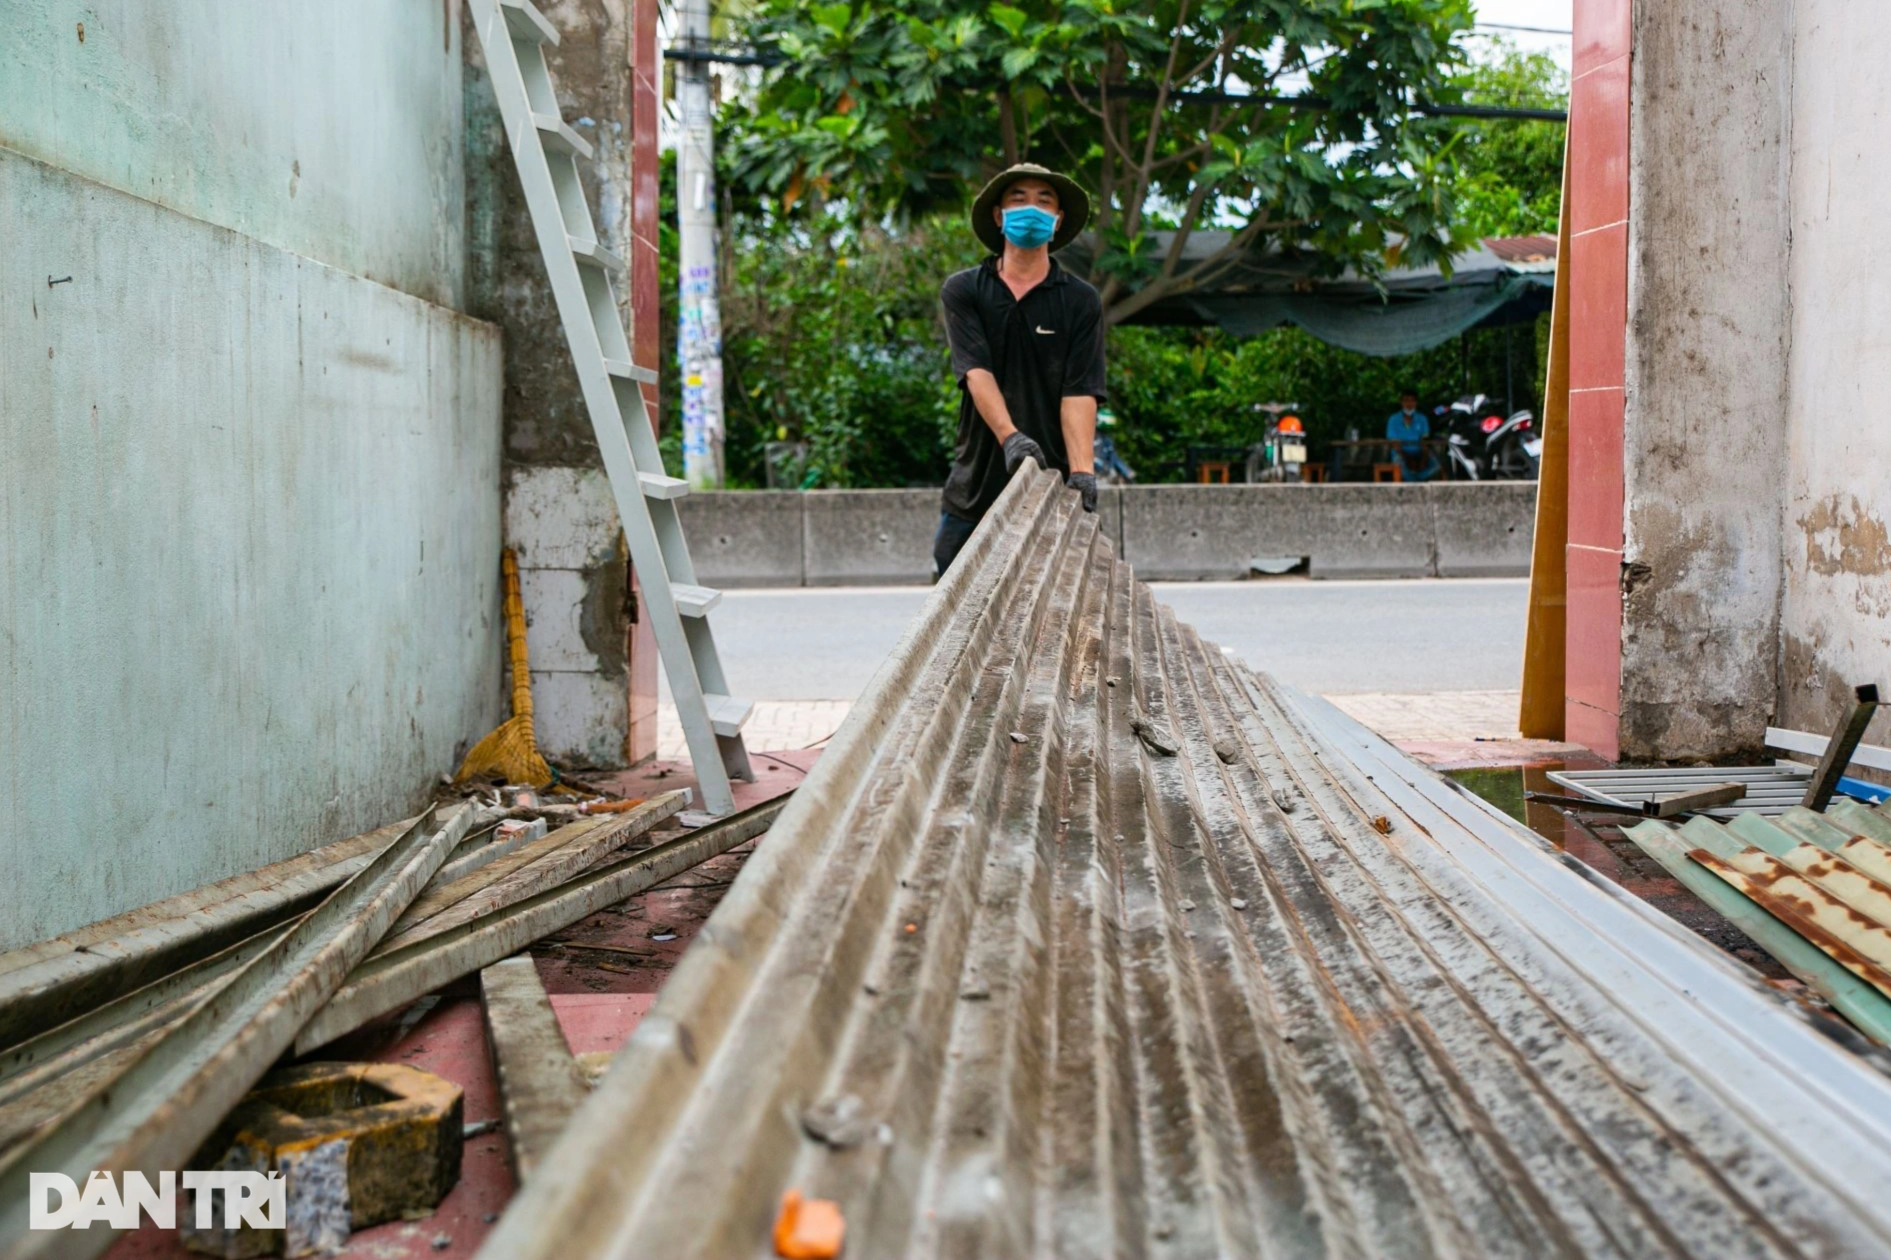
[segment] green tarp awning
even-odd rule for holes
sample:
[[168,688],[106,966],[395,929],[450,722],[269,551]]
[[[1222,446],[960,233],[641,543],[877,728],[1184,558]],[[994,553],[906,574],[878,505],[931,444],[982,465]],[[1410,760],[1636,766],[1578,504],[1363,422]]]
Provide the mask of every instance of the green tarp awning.
[[[1549,307],[1555,268],[1554,237],[1492,238],[1456,259],[1450,276],[1437,267],[1390,270],[1376,284],[1350,271],[1331,278],[1321,277],[1312,256],[1272,253],[1245,258],[1196,290],[1159,300],[1125,321],[1143,325],[1218,326],[1235,335],[1252,335],[1291,323],[1332,345],[1370,355],[1391,356],[1412,353],[1446,342],[1473,328],[1530,322]],[[1197,232],[1184,244],[1183,271],[1225,246],[1226,232]],[[1092,245],[1085,236],[1058,256],[1077,274],[1088,275]],[[1167,233],[1155,233],[1158,256],[1167,246]]]

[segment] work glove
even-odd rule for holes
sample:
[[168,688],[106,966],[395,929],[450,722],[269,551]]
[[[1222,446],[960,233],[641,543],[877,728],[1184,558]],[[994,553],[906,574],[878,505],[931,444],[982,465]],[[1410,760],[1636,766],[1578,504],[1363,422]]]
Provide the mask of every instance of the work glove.
[[1084,512],[1095,513],[1098,499],[1098,484],[1096,476],[1093,472],[1073,473],[1068,475],[1066,485],[1079,492]]
[[1014,474],[1019,466],[1028,458],[1035,461],[1040,469],[1048,467],[1047,461],[1042,450],[1034,440],[1021,432],[1015,431],[1004,442],[1002,447],[1008,477]]

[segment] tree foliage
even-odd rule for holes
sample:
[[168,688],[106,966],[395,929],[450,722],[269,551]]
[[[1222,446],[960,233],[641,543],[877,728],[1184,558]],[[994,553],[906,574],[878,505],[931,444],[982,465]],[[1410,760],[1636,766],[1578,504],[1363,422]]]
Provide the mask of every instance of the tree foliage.
[[[1069,171],[1093,192],[1099,285],[1112,323],[1160,299],[1211,281],[1247,249],[1293,245],[1370,270],[1396,258],[1414,266],[1445,259],[1462,241],[1452,230],[1450,169],[1440,159],[1441,123],[1412,115],[1413,101],[1451,96],[1451,70],[1464,59],[1456,38],[1471,25],[1471,0],[973,0],[862,0],[830,4],[760,0],[747,35],[785,58],[749,102],[725,113],[722,143],[735,190],[788,211],[845,201],[861,218],[894,221],[964,204],[985,178],[1008,162],[1031,159]],[[1183,264],[1183,248],[1194,231],[1226,229],[1226,241],[1199,263]],[[1283,104],[1292,95],[1325,102],[1313,110]]]
[[[1481,237],[1556,233],[1557,229],[1566,126],[1548,121],[1493,119],[1461,122],[1449,145],[1457,219],[1468,234]],[[1492,40],[1489,48],[1455,76],[1455,81],[1465,100],[1478,104],[1533,108],[1567,108],[1568,78],[1551,55],[1520,50],[1507,40]]]

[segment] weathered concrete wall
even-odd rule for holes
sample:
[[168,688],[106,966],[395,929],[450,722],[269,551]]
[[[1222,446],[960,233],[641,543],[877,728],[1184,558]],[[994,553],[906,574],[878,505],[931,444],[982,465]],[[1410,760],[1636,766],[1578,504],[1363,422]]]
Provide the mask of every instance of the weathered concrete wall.
[[[1707,758],[1757,748],[1774,709],[1778,655],[1788,331],[1787,143],[1793,23],[1791,0],[1722,0],[1714,4],[1635,3],[1631,89],[1629,262],[1620,739],[1625,757]],[[1855,119],[1833,120],[1864,143]]]
[[[1159,580],[1237,579],[1249,576],[1254,557],[1303,557],[1314,577],[1519,576],[1528,573],[1534,522],[1535,483],[1288,486],[1159,486],[1104,490],[1099,503],[1102,530],[1143,576]],[[721,587],[925,583],[932,579],[931,547],[939,513],[936,490],[877,491],[739,492],[693,495],[683,501],[683,520],[702,581]]]
[[[1829,730],[1857,682],[1891,683],[1891,425],[1881,416],[1891,392],[1891,358],[1884,352],[1891,321],[1891,244],[1884,239],[1882,207],[1891,202],[1891,175],[1878,140],[1891,116],[1891,80],[1885,73],[1883,50],[1891,44],[1891,9],[1834,0],[1797,0],[1792,39],[1790,404],[1787,416],[1781,647],[1781,724],[1802,729]],[[1891,716],[1881,714],[1867,737],[1880,744],[1891,738]]]
[[[0,507],[0,940],[4,949],[396,819],[425,797],[430,781],[504,714],[498,592],[499,338],[495,329],[414,297],[0,149]],[[212,66],[240,57],[213,40],[192,51]],[[357,24],[351,42],[374,42]]]
[[321,3],[250,4],[213,0],[122,0],[78,5],[45,0],[0,0],[0,145],[162,205],[443,305],[460,308],[465,254],[459,0],[325,0]]

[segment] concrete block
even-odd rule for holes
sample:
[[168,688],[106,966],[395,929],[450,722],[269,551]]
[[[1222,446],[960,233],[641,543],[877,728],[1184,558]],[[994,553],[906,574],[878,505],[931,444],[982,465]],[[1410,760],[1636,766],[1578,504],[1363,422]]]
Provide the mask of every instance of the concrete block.
[[620,524],[607,476],[602,469],[562,467],[516,467],[507,471],[505,493],[505,530],[507,545],[515,549],[522,569],[588,570],[618,560]]
[[550,762],[569,767],[621,768],[625,763],[624,739],[628,728],[628,684],[622,676],[613,678],[593,672],[542,671],[532,670],[535,730],[540,751]]
[[533,671],[595,671],[600,667],[597,655],[586,644],[581,623],[588,586],[584,573],[563,569],[523,569],[520,574],[521,593],[527,616],[527,651]]
[[929,584],[933,576],[932,547],[940,513],[939,493],[936,489],[809,492],[805,496],[804,582],[808,586]]
[[1436,569],[1438,577],[1498,576],[1527,576],[1531,567],[1536,495],[1536,482],[1438,483],[1425,488],[1433,506],[1436,543]]
[[204,1150],[222,1153],[215,1168],[281,1173],[285,1179],[287,1229],[195,1230],[193,1212],[178,1213],[191,1249],[226,1256],[256,1256],[281,1250],[292,1256],[339,1249],[354,1230],[391,1220],[430,1213],[458,1180],[462,1149],[463,1097],[460,1087],[438,1076],[399,1064],[328,1062],[289,1068],[270,1074],[242,1101]]
[[794,491],[729,492],[693,493],[678,501],[680,518],[696,569],[699,583],[719,588],[803,585],[803,498],[810,497]]
[[1123,554],[1142,578],[1157,580],[1239,579],[1248,577],[1254,557],[1307,557],[1313,577],[1421,577],[1432,572],[1433,517],[1421,485],[1231,485],[1135,487],[1123,498]]

